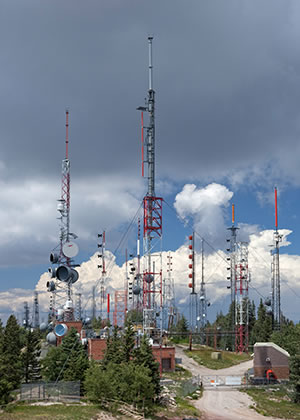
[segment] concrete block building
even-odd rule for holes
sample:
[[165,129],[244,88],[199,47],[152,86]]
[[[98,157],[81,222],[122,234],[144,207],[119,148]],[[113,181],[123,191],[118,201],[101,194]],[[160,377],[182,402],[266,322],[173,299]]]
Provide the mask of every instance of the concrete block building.
[[271,379],[273,378],[279,380],[289,380],[289,353],[276,344],[271,342],[266,343],[256,343],[254,346],[254,378],[260,378]]

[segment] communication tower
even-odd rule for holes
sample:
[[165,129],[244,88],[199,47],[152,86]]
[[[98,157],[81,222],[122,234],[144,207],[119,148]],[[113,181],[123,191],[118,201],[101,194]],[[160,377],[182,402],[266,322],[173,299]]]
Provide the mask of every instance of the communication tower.
[[77,321],[81,321],[82,319],[82,310],[81,293],[76,293],[75,298],[75,320]]
[[39,306],[38,297],[38,293],[36,290],[34,293],[33,316],[33,320],[32,325],[33,323],[33,328],[39,328],[40,323],[39,322]]
[[281,324],[281,308],[280,285],[280,267],[279,265],[280,243],[282,240],[282,236],[278,230],[278,220],[277,197],[277,189],[275,186],[275,220],[274,243],[274,247],[271,252],[272,258],[273,258],[271,267],[272,275],[271,286],[272,284],[272,297],[271,297],[273,328],[275,330],[280,330]]
[[106,294],[105,287],[106,275],[105,256],[106,234],[104,230],[102,233],[98,234],[99,241],[101,237],[102,242],[98,244],[99,252],[98,256],[101,260],[101,264],[98,264],[98,268],[101,269],[100,288],[100,315],[103,320],[105,317],[105,308]]
[[92,289],[92,316],[92,320],[96,319],[96,286],[93,286]]
[[24,303],[24,308],[23,323],[23,327],[26,328],[26,329],[30,327],[29,314],[30,316],[29,312],[29,308],[28,303],[26,300]]
[[[158,336],[161,338],[162,327],[161,323],[162,315],[162,250],[161,246],[162,234],[162,198],[156,196],[155,191],[155,92],[153,88],[152,42],[153,36],[148,36],[149,52],[149,82],[148,95],[145,106],[138,107],[141,112],[142,159],[142,176],[144,176],[144,163],[147,163],[148,172],[147,176],[148,182],[148,191],[143,201],[144,209],[144,221],[143,244],[144,257],[143,280],[143,329],[145,333],[151,336]],[[143,113],[147,111],[149,121],[146,130],[146,136],[144,140],[144,124]],[[146,148],[146,153],[143,152]]]
[[188,237],[190,242],[188,247],[189,249],[189,268],[191,271],[189,274],[189,285],[188,285],[191,290],[190,297],[189,310],[190,308],[190,331],[195,332],[197,325],[198,312],[197,297],[195,279],[196,276],[195,271],[195,239],[194,241],[195,236],[194,233]]
[[[204,272],[204,242],[202,238],[201,245],[202,243],[201,252],[201,280],[199,298],[199,313],[197,321],[198,321],[198,328],[201,333],[204,333],[207,322],[207,307],[211,305],[210,304],[207,300],[206,295],[205,283]],[[202,340],[204,343],[204,336],[203,334]]]
[[[231,282],[227,287],[231,292],[231,311],[232,315],[231,324],[231,330],[235,332],[235,324],[236,326],[235,317],[236,287],[235,288],[236,282],[236,262],[238,249],[237,242],[237,231],[239,228],[235,226],[235,207],[232,203],[232,225],[227,229],[231,232],[231,236],[227,240],[228,245],[227,248],[228,255],[227,260],[230,263],[227,267],[228,272],[227,279]],[[233,339],[232,346],[235,347],[234,337]]]
[[249,325],[249,304],[248,291],[249,281],[248,258],[248,242],[239,242],[237,245],[235,279],[235,348],[236,352],[248,352],[249,338],[248,323]]
[[65,141],[66,147],[66,155],[62,162],[62,176],[61,197],[58,201],[57,209],[59,213],[60,229],[59,245],[53,251],[50,255],[50,262],[58,267],[53,267],[49,268],[50,279],[47,283],[47,290],[51,293],[50,300],[50,316],[54,319],[56,318],[60,320],[69,321],[74,320],[74,311],[72,295],[72,286],[78,279],[79,275],[75,268],[78,265],[75,265],[73,259],[78,254],[78,245],[70,240],[78,238],[75,234],[70,232],[70,161],[68,155],[69,138],[68,134],[69,122],[69,113],[67,109],[66,114],[66,137]]
[[171,252],[167,256],[167,274],[168,274],[166,278],[164,278],[163,285],[163,328],[169,331],[172,326],[174,325],[175,321],[176,312],[175,303],[175,296],[174,279],[172,275],[173,270],[172,267],[173,266]]

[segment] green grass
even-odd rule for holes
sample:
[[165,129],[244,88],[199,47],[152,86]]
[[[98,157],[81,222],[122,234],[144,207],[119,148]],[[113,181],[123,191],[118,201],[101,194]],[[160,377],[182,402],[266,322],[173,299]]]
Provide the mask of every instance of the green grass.
[[211,369],[220,369],[230,367],[238,364],[244,361],[250,360],[252,358],[247,354],[237,354],[233,352],[225,351],[220,351],[223,357],[219,360],[215,360],[211,359],[211,353],[216,351],[214,349],[204,346],[203,347],[190,351],[185,349],[185,353],[192,358],[199,364]]
[[33,419],[44,420],[50,420],[54,419],[63,420],[89,420],[98,413],[99,413],[100,409],[97,405],[89,405],[85,406],[78,404],[70,405],[66,405],[60,404],[48,406],[34,406],[27,404],[21,403],[19,404],[11,405],[8,411],[0,413],[0,420],[29,420]]
[[184,417],[193,417],[202,418],[200,411],[195,408],[190,401],[178,396],[175,398],[177,405],[176,409],[172,410],[168,408],[164,408],[159,410],[153,418],[156,419],[168,419],[168,418],[172,419],[175,417],[183,418]]
[[186,380],[192,377],[192,373],[188,370],[183,368],[183,367],[176,365],[175,371],[173,372],[164,372],[163,375],[163,379],[170,379],[175,381],[179,381]]
[[259,413],[265,416],[271,416],[279,418],[288,419],[300,419],[300,405],[293,403],[290,399],[288,395],[287,389],[281,387],[280,389],[276,388],[271,389],[269,388],[253,388],[242,390],[252,397],[255,402],[255,406],[253,408]]

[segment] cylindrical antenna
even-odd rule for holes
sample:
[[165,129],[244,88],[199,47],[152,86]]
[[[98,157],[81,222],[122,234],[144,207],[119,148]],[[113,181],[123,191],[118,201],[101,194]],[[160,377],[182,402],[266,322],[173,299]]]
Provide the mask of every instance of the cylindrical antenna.
[[69,122],[69,112],[67,108],[66,113],[66,159],[68,159],[68,148],[69,138],[68,134]]
[[144,177],[144,127],[143,114],[143,110],[141,113],[141,149],[142,167],[142,177]]
[[278,216],[277,201],[277,187],[275,187],[275,226],[277,232],[278,229]]
[[235,207],[233,203],[232,205],[232,224],[234,227],[235,219]]
[[148,38],[149,46],[149,90],[152,90],[153,88],[153,74],[152,57],[152,44],[153,36],[149,36]]
[[107,294],[107,318],[109,321],[110,317],[110,294]]

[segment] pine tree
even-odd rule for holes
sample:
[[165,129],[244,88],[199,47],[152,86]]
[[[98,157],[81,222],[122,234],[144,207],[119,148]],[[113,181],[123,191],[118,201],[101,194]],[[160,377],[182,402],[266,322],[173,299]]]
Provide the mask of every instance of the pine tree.
[[43,361],[43,374],[45,378],[51,381],[61,380],[70,381],[75,381],[79,380],[83,382],[86,369],[88,368],[89,364],[87,355],[78,337],[76,329],[71,328],[67,336],[63,339],[62,344],[58,347],[50,349]]
[[300,403],[300,354],[296,354],[296,355],[290,358],[290,383],[292,384],[293,388],[293,401],[296,403]]
[[176,326],[176,332],[178,333],[181,333],[181,335],[179,334],[179,336],[177,337],[184,338],[182,339],[187,338],[187,333],[189,332],[189,328],[188,323],[186,318],[182,315],[181,319],[178,322]]
[[140,347],[136,349],[135,354],[134,361],[137,365],[145,367],[149,369],[151,378],[151,382],[154,388],[155,395],[158,396],[161,390],[160,383],[159,363],[155,361],[152,351],[152,347],[149,343],[148,338],[144,335],[141,341]]
[[64,363],[64,367],[63,378],[66,381],[74,381],[78,380],[83,381],[85,372],[88,367],[88,358],[86,352],[79,339],[78,334],[76,329],[71,328],[69,332],[65,338],[64,338],[60,347],[62,354],[62,359]]
[[114,363],[119,364],[121,363],[123,358],[122,349],[122,341],[120,336],[119,335],[119,331],[117,326],[114,327],[114,328],[112,337],[108,337],[107,343],[107,347],[105,352],[102,364],[106,367],[110,362]]
[[24,379],[26,383],[36,381],[40,379],[40,364],[39,359],[41,351],[41,347],[38,332],[28,330],[30,331],[26,331],[25,347],[22,353],[23,375]]
[[42,377],[48,381],[56,381],[57,377],[60,375],[63,365],[62,355],[60,347],[50,347],[50,348],[47,354],[42,361]]
[[135,345],[135,334],[132,323],[130,321],[126,321],[125,323],[124,334],[122,338],[122,358],[124,362],[129,362],[132,356],[134,347]]
[[272,318],[271,316],[267,314],[265,306],[263,303],[262,298],[259,305],[257,319],[252,330],[253,336],[252,335],[253,343],[258,342],[268,342],[270,339],[272,332]]
[[7,381],[11,384],[13,388],[17,388],[20,384],[22,376],[21,346],[20,337],[20,328],[14,315],[11,315],[8,319],[4,332],[3,339],[3,364],[4,364],[2,373]]

